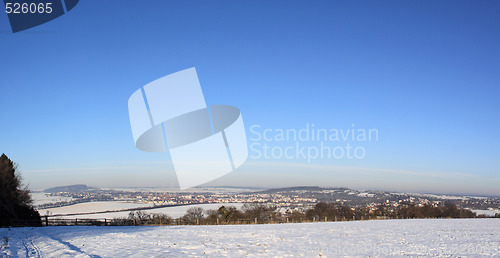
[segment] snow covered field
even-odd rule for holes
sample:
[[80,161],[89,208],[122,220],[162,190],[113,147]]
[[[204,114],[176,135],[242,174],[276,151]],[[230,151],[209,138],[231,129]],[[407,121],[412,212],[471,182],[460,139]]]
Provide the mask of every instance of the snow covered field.
[[34,203],[35,206],[49,203],[64,202],[65,202],[73,200],[74,199],[70,197],[54,196],[48,196],[44,193],[36,192],[35,193],[31,193]]
[[148,226],[126,227],[86,227],[82,226],[0,229],[0,256],[39,257],[110,257],[207,256],[211,257],[274,256],[326,256],[330,257],[347,256],[473,256],[500,256],[500,219],[424,219],[422,220],[392,220],[306,223],[294,224],[202,226],[168,226],[158,227]]
[[478,215],[484,215],[488,216],[493,217],[497,214],[500,214],[500,210],[472,210],[472,212],[476,213]]
[[[48,212],[53,215],[58,215],[79,213],[83,213],[104,211],[119,210],[143,207],[150,207],[154,205],[150,204],[146,204],[127,202],[112,201],[108,202],[94,202],[84,203],[61,207],[46,209],[39,209],[39,214],[44,215]],[[217,209],[222,206],[234,206],[239,209],[244,205],[241,203],[215,203],[211,204],[198,204],[167,207],[144,210],[148,213],[164,213],[174,218],[178,218],[183,216],[189,208],[195,207],[199,207],[205,210],[213,209]],[[103,219],[126,218],[131,211],[123,211],[121,212],[112,212],[92,214],[75,215],[65,216],[61,218],[68,218],[66,219],[75,218]]]
[[[78,213],[101,212],[106,211],[119,210],[154,206],[151,204],[143,203],[139,203],[119,201],[107,201],[103,202],[89,202],[60,207],[46,209],[42,209],[38,210],[40,215],[44,215],[48,212],[53,215],[60,215]],[[106,216],[101,215],[100,218],[105,218]],[[87,217],[83,216],[86,218],[92,218],[86,215]],[[71,218],[70,216],[66,218]]]

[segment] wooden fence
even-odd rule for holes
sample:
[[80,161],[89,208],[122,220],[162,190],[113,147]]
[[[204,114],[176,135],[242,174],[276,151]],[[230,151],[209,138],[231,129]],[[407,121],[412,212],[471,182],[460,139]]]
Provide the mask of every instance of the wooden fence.
[[[383,216],[371,217],[354,217],[350,218],[340,217],[317,219],[318,218],[308,219],[293,219],[285,217],[272,218],[267,220],[249,219],[239,219],[226,221],[221,219],[218,219],[214,221],[205,219],[193,221],[186,221],[181,218],[156,220],[150,219],[143,220],[131,219],[110,219],[104,218],[100,219],[92,218],[62,218],[54,216],[42,216],[41,225],[39,221],[34,221],[20,220],[14,221],[14,226],[36,226],[37,222],[39,226],[158,226],[181,225],[228,225],[251,224],[271,224],[294,223],[328,222],[345,221],[374,220],[397,219],[410,219],[402,217],[391,218]],[[426,218],[429,219],[440,219],[438,218]]]
[[[285,217],[280,217],[263,220],[259,220],[258,218],[250,219],[245,219],[225,220],[221,219],[211,220],[205,220],[207,219],[192,221],[188,221],[181,218],[173,219],[162,219],[158,220],[150,219],[141,220],[135,219],[122,219],[124,218],[113,219],[101,218],[103,219],[89,218],[63,218],[55,216],[42,216],[42,226],[127,226],[150,225],[223,225],[246,224],[270,224],[293,223],[320,222],[365,220],[369,218],[358,218],[354,217],[350,218],[340,217],[328,218],[326,217],[321,219],[313,218],[312,220],[306,219],[293,219]],[[387,219],[387,217],[378,217],[374,219]],[[18,221],[17,225],[22,226],[22,221]]]

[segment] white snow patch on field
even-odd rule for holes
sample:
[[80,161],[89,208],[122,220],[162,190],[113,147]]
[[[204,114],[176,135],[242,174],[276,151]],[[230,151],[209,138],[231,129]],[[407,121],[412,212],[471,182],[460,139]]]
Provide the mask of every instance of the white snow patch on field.
[[119,210],[153,206],[153,204],[141,203],[130,202],[120,201],[106,201],[104,202],[89,202],[60,207],[46,209],[42,209],[38,210],[40,215],[44,215],[48,212],[53,215],[60,215],[78,213],[98,212]]
[[473,212],[477,214],[477,215],[481,215],[492,216],[492,217],[496,215],[496,214],[500,214],[500,210],[470,210]]
[[[85,213],[101,211],[108,211],[119,210],[143,207],[151,207],[151,204],[146,204],[112,201],[110,202],[95,202],[83,203],[74,205],[55,208],[38,210],[41,215],[45,215],[49,210],[52,215],[59,215],[81,213]],[[166,214],[174,218],[178,218],[183,216],[189,208],[198,207],[203,208],[205,211],[211,209],[217,209],[222,206],[234,206],[239,209],[243,206],[243,203],[212,203],[210,204],[197,204],[176,206],[159,208],[144,210],[144,212],[151,213],[161,213]],[[66,219],[75,218],[102,219],[125,218],[129,216],[130,211],[122,211],[120,212],[112,212],[92,214],[72,215],[61,217]]]
[[0,229],[0,239],[9,239],[1,242],[0,256],[39,257],[123,257],[127,256],[140,257],[174,256],[179,257],[191,256],[226,257],[259,256],[327,256],[331,257],[346,256],[374,256],[378,257],[395,256],[500,256],[500,219],[423,219],[421,220],[390,220],[285,224],[202,226],[178,226],[94,227],[78,226]]
[[47,194],[43,193],[31,193],[34,203],[33,203],[35,206],[40,205],[51,203],[64,202],[72,201],[74,199],[70,197],[56,196],[48,196]]

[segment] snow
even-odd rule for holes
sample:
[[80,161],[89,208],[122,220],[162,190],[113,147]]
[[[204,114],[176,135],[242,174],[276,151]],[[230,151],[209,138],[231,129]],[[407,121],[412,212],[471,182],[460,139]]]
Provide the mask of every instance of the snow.
[[476,196],[462,196],[444,195],[432,194],[412,193],[392,193],[390,194],[397,195],[409,195],[416,196],[433,198],[447,200],[463,200],[477,199],[481,200],[488,199],[488,197]]
[[[110,211],[153,206],[152,204],[147,204],[113,201],[111,202],[93,202],[48,209],[43,209],[39,210],[40,215],[45,215],[48,211],[53,215],[58,215],[104,211]],[[234,206],[239,209],[244,205],[241,203],[213,203],[211,204],[198,204],[167,207],[143,210],[148,213],[161,213],[166,214],[174,218],[178,218],[183,216],[189,208],[196,207],[203,208],[205,211],[211,209],[217,209],[222,206]],[[126,218],[131,211],[122,211],[120,212],[112,212],[92,214],[72,215],[61,217],[66,219],[75,218],[103,219]]]
[[1,250],[0,256],[45,257],[117,257],[132,256],[136,257],[177,256],[239,257],[246,256],[303,256],[307,257],[322,256],[332,257],[345,256],[374,256],[378,257],[393,256],[467,256],[500,255],[500,219],[423,219],[421,220],[388,220],[341,222],[328,222],[285,224],[202,226],[178,226],[94,227],[78,226],[0,229]]
[[374,197],[377,195],[371,193],[361,192],[363,193],[360,193],[359,192],[358,197],[371,197],[369,198]]
[[473,212],[477,214],[478,215],[484,215],[493,217],[494,216],[497,214],[500,214],[500,210],[495,210],[491,209],[493,210],[470,210]]
[[35,192],[37,193],[31,193],[34,203],[35,206],[44,204],[60,202],[66,202],[71,201],[74,199],[70,197],[54,196],[48,196],[47,194],[39,192]]
[[144,207],[150,207],[154,204],[140,203],[120,201],[107,201],[105,202],[89,202],[60,207],[46,209],[42,209],[38,210],[40,215],[44,215],[48,212],[53,215],[60,215],[78,213],[84,213],[95,212],[110,211],[128,209]]

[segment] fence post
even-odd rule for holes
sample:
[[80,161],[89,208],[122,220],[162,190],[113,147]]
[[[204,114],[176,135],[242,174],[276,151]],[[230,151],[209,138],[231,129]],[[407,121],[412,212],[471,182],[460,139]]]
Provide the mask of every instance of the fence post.
[[196,224],[199,225],[199,218],[196,219]]
[[324,221],[327,222],[327,218],[326,215]]
[[257,224],[257,217],[255,217],[254,222],[255,220],[255,224]]
[[286,223],[289,223],[289,218],[287,216],[286,221]]
[[45,216],[45,226],[48,226],[48,216]]
[[219,218],[217,218],[217,225],[219,225]]

